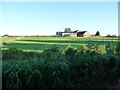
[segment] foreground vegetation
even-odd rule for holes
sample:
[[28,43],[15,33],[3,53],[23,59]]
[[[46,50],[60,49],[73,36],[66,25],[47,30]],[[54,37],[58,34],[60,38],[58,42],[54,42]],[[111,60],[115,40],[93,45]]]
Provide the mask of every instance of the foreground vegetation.
[[116,43],[112,44],[108,43],[104,44],[96,43],[98,44],[83,44],[79,47],[74,47],[70,45],[68,45],[66,49],[62,49],[57,45],[55,45],[50,48],[43,49],[43,52],[26,51],[16,48],[3,49],[3,69],[2,73],[3,79],[3,88],[42,88],[46,89],[53,88],[104,88],[113,87],[117,85],[120,78],[120,43]]

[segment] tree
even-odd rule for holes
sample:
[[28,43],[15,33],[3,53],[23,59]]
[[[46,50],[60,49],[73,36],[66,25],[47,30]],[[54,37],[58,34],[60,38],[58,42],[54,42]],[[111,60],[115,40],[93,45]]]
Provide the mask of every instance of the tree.
[[115,33],[114,35],[113,33],[112,37],[116,37]]
[[71,32],[71,28],[65,28],[65,32]]
[[100,32],[98,30],[95,35],[96,36],[100,36]]
[[109,35],[108,33],[107,37],[111,37],[110,33]]

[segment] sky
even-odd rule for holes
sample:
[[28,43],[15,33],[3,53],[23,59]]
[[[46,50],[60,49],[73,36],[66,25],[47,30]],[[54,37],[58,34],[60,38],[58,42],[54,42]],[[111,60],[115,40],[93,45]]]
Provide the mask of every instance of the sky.
[[118,3],[116,2],[2,2],[1,4],[0,2],[1,9],[0,22],[2,26],[1,25],[0,35],[8,34],[11,35],[55,35],[57,31],[64,31],[65,28],[71,28],[72,31],[76,30],[83,31],[87,31],[91,32],[89,33],[93,35],[97,32],[95,31],[99,31],[101,35],[105,36],[105,35],[109,34],[114,35],[112,34],[118,35]]

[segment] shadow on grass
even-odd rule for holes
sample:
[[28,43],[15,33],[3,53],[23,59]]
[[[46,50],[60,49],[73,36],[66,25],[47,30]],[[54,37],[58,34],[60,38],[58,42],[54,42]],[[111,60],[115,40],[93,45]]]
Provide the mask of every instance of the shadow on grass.
[[[31,44],[25,43],[14,43],[10,44],[7,44],[1,48],[15,48],[23,50],[33,50],[37,51],[51,48],[53,45],[56,45],[54,44],[36,44],[32,43],[34,44],[30,43]],[[67,47],[67,45],[59,45],[57,46],[61,48],[61,49]]]
[[108,41],[101,40],[99,41],[95,40],[97,41],[91,40],[74,40],[76,41],[72,40],[20,40],[18,41],[22,41],[35,42],[40,42],[53,43],[75,43],[88,44],[102,44],[111,43],[115,43],[119,41],[112,41],[114,40]]

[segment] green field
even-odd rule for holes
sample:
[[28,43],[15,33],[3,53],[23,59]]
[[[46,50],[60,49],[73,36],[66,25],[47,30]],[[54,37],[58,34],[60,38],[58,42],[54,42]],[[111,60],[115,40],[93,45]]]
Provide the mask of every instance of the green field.
[[83,37],[3,37],[2,40],[2,42],[5,42],[9,44],[5,44],[2,48],[16,48],[24,50],[35,50],[40,51],[47,48],[51,48],[54,45],[59,45],[57,46],[61,49],[65,49],[68,45],[72,45],[71,46],[79,48],[81,45],[86,44],[108,44],[108,43],[112,44],[116,44],[118,42],[118,38],[114,38],[100,37],[91,37],[87,38]]

